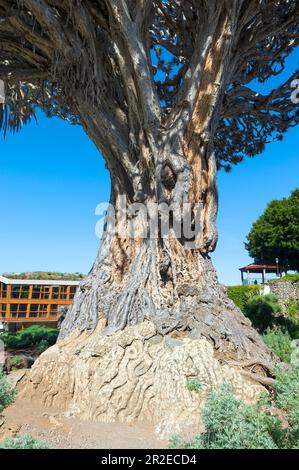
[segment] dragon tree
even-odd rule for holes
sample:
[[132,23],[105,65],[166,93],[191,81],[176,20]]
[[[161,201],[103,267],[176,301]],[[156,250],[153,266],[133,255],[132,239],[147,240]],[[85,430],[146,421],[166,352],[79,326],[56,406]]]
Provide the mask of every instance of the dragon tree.
[[[244,159],[262,153],[268,142],[282,138],[287,130],[298,123],[298,108],[291,99],[296,72],[283,84],[267,94],[254,92],[254,80],[263,83],[284,71],[286,60],[298,45],[299,0],[0,0],[0,78],[5,83],[6,100],[0,111],[0,123],[4,133],[17,130],[33,118],[38,107],[50,117],[56,116],[83,128],[104,158],[111,175],[111,206],[117,208],[121,198],[126,197],[127,208],[132,204],[190,207],[190,230],[201,206],[199,244],[192,248],[187,237],[175,235],[172,225],[178,222],[173,214],[168,233],[154,237],[125,237],[109,229],[110,220],[108,212],[105,232],[96,260],[87,278],[82,282],[74,302],[62,324],[59,343],[42,356],[34,368],[29,383],[32,394],[39,394],[46,402],[62,404],[75,412],[101,419],[134,419],[141,416],[153,418],[157,423],[164,416],[173,414],[172,427],[178,420],[179,410],[194,409],[194,399],[184,386],[188,377],[207,376],[207,384],[227,380],[232,382],[241,395],[245,389],[252,398],[259,390],[260,384],[269,385],[271,379],[267,374],[275,360],[249,322],[227,297],[226,290],[219,283],[209,255],[217,245],[217,171],[230,169]],[[175,410],[166,406],[174,398]]]

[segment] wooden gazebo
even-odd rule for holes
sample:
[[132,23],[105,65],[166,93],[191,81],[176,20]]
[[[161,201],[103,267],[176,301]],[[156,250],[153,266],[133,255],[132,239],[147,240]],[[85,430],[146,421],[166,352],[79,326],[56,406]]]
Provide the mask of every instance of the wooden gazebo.
[[280,277],[282,277],[283,272],[287,272],[287,268],[278,264],[273,265],[267,264],[259,264],[253,263],[249,265],[239,269],[241,273],[242,284],[245,284],[245,279],[244,274],[247,274],[247,283],[250,284],[251,275],[254,274],[262,274],[262,284],[266,284],[266,274],[275,274]]

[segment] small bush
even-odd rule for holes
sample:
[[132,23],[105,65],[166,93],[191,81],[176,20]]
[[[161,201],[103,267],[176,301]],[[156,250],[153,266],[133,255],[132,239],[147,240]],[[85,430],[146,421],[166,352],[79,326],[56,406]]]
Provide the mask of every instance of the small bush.
[[279,365],[275,370],[276,377],[275,388],[275,405],[279,408],[286,414],[289,425],[285,431],[284,434],[283,444],[285,448],[299,449],[299,365],[298,363],[286,368]]
[[[256,405],[247,405],[234,397],[231,385],[225,384],[217,391],[211,391],[205,404],[202,415],[205,432],[188,441],[177,435],[170,437],[170,448],[199,449],[299,449],[299,363],[288,366],[279,365],[273,372],[276,378],[273,396],[262,397]],[[276,414],[284,417],[284,424],[273,414],[276,409]]]
[[291,297],[287,300],[286,307],[288,317],[289,317],[294,320],[297,321],[299,320],[299,301]]
[[50,328],[38,325],[34,325],[30,327],[22,330],[21,330],[16,333],[0,333],[0,338],[4,343],[7,348],[14,349],[21,349],[26,348],[33,347],[37,345],[42,341],[47,341],[49,347],[56,343],[58,335],[58,329]]
[[251,321],[253,325],[260,333],[264,333],[267,329],[272,327],[275,323],[276,318],[281,314],[282,310],[278,300],[277,296],[273,295],[268,295],[264,296],[256,296],[249,300],[245,307],[245,314]]
[[49,347],[50,346],[47,340],[44,339],[40,341],[37,346],[37,352],[40,354],[47,350]]
[[262,402],[254,406],[247,405],[234,397],[231,385],[224,384],[220,391],[211,391],[203,410],[203,421],[206,431],[189,441],[185,441],[178,436],[172,436],[170,444],[172,448],[225,449],[277,449],[280,442],[277,438],[282,432],[280,421],[268,412],[264,411]]
[[294,320],[283,316],[279,316],[275,321],[275,323],[276,327],[280,329],[284,332],[287,332],[293,340],[299,339],[299,321]]
[[241,286],[231,286],[227,287],[228,296],[235,304],[244,314],[246,305],[250,299],[251,298],[259,294],[260,288],[259,286],[249,286],[243,285]]
[[0,372],[0,413],[15,400],[16,393],[12,386],[4,375]]
[[40,440],[35,439],[29,435],[21,435],[23,436],[18,436],[13,438],[9,438],[5,440],[1,445],[0,443],[0,449],[48,449],[49,447],[47,442]]
[[203,387],[202,384],[198,378],[194,378],[189,380],[188,380],[187,384],[187,388],[190,392],[191,391],[198,393],[201,392]]
[[22,367],[23,367],[23,361],[22,357],[18,356],[14,356],[10,358],[10,365],[12,369],[18,369]]
[[299,282],[299,273],[295,273],[297,274],[290,274],[286,275],[279,279],[275,279],[269,282],[279,282],[286,281],[295,282],[293,283]]
[[276,406],[286,412],[290,422],[293,426],[297,426],[299,431],[299,364],[295,364],[287,368],[280,365],[275,369],[275,375],[276,379],[275,384],[275,402]]
[[264,341],[269,348],[285,363],[290,363],[291,359],[292,351],[293,353],[292,339],[288,332],[284,332],[281,330],[268,330],[263,336]]

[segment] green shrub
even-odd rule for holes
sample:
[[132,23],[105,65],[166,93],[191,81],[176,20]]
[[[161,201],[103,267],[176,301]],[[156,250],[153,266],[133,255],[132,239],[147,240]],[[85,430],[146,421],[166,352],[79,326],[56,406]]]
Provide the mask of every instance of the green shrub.
[[299,341],[297,340],[293,340],[291,344],[293,349],[291,357],[291,362],[292,366],[299,366]]
[[291,359],[291,355],[293,351],[292,343],[292,339],[288,332],[284,332],[279,329],[277,330],[268,330],[263,336],[264,341],[269,348],[280,358],[283,362],[290,363]]
[[275,402],[276,406],[286,412],[288,417],[291,424],[295,426],[299,426],[299,364],[295,364],[288,367],[281,365],[275,368],[275,375],[276,379],[275,384]]
[[275,405],[285,413],[287,417],[289,425],[284,434],[284,447],[287,448],[299,449],[299,363],[289,366],[291,367],[286,368],[280,365],[275,370],[276,377],[275,388]]
[[287,332],[293,340],[299,339],[299,321],[297,321],[293,319],[287,318],[283,316],[279,316],[275,321],[275,323],[276,327],[281,329],[283,332]]
[[190,392],[191,391],[198,393],[202,390],[203,387],[202,384],[198,378],[194,378],[189,380],[188,380],[187,384],[187,388]]
[[47,443],[47,442],[40,440],[35,439],[29,435],[22,435],[13,438],[9,438],[5,440],[1,445],[0,443],[0,449],[48,449],[49,447]]
[[287,302],[286,305],[287,313],[288,317],[289,317],[294,320],[297,321],[299,320],[299,300],[293,299],[295,298],[290,297]]
[[249,300],[251,298],[254,296],[259,294],[260,288],[259,286],[249,286],[244,285],[240,286],[231,286],[227,287],[228,296],[243,313],[245,312],[245,307]]
[[50,346],[47,340],[44,339],[40,341],[37,346],[37,352],[40,354],[47,350],[49,347]]
[[286,275],[279,279],[274,279],[271,281],[269,282],[277,282],[288,281],[296,283],[294,282],[299,282],[299,273],[295,273],[297,274],[290,274]]
[[16,393],[12,386],[4,375],[0,372],[0,413],[15,400]]
[[279,420],[268,412],[264,411],[264,407],[262,402],[254,406],[247,405],[234,397],[231,386],[226,384],[218,391],[211,391],[204,407],[202,417],[205,428],[205,432],[189,441],[185,441],[178,436],[172,436],[170,444],[171,448],[225,449],[277,449],[280,442],[280,437],[283,431]]
[[23,361],[22,357],[18,356],[14,356],[10,358],[10,365],[12,369],[18,369],[22,367],[23,365]]
[[256,296],[249,300],[245,307],[245,314],[251,321],[253,325],[260,333],[264,333],[267,329],[272,327],[275,323],[276,318],[281,314],[282,310],[278,300],[277,296],[273,295],[268,295],[264,296]]
[[[299,363],[287,366],[282,364],[274,369],[275,383],[273,395],[262,397],[256,405],[248,405],[234,397],[231,385],[225,384],[217,391],[213,390],[209,393],[208,398],[203,409],[202,418],[205,429],[204,432],[187,441],[176,435],[172,436],[170,440],[170,448],[199,449],[299,449]],[[280,420],[275,414],[284,417],[284,425]]]
[[21,330],[16,333],[0,333],[0,340],[2,340],[7,348],[14,349],[20,349],[37,346],[42,340],[47,341],[49,347],[56,343],[58,335],[58,330],[53,328],[49,328],[44,326],[38,325],[32,325],[31,327]]

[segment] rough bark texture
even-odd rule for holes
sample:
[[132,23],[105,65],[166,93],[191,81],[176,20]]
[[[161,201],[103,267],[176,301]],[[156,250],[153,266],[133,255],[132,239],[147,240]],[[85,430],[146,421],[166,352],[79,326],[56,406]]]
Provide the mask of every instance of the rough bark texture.
[[[172,331],[184,331],[192,338],[206,337],[214,346],[217,351],[225,356],[247,361],[250,357],[255,362],[262,361],[270,367],[272,363],[272,358],[259,335],[251,326],[250,322],[227,297],[226,289],[219,284],[216,273],[209,257],[200,253],[186,250],[175,240],[170,241],[167,256],[159,246],[159,240],[146,240],[137,247],[135,240],[125,241],[107,237],[103,243],[92,271],[82,284],[72,306],[69,310],[61,328],[60,339],[64,338],[74,331],[93,331],[100,319],[107,322],[104,334],[109,335],[129,325],[135,325],[146,320],[154,322],[160,334],[167,334]],[[165,269],[165,257],[167,257],[166,270],[161,279],[161,269]]]

